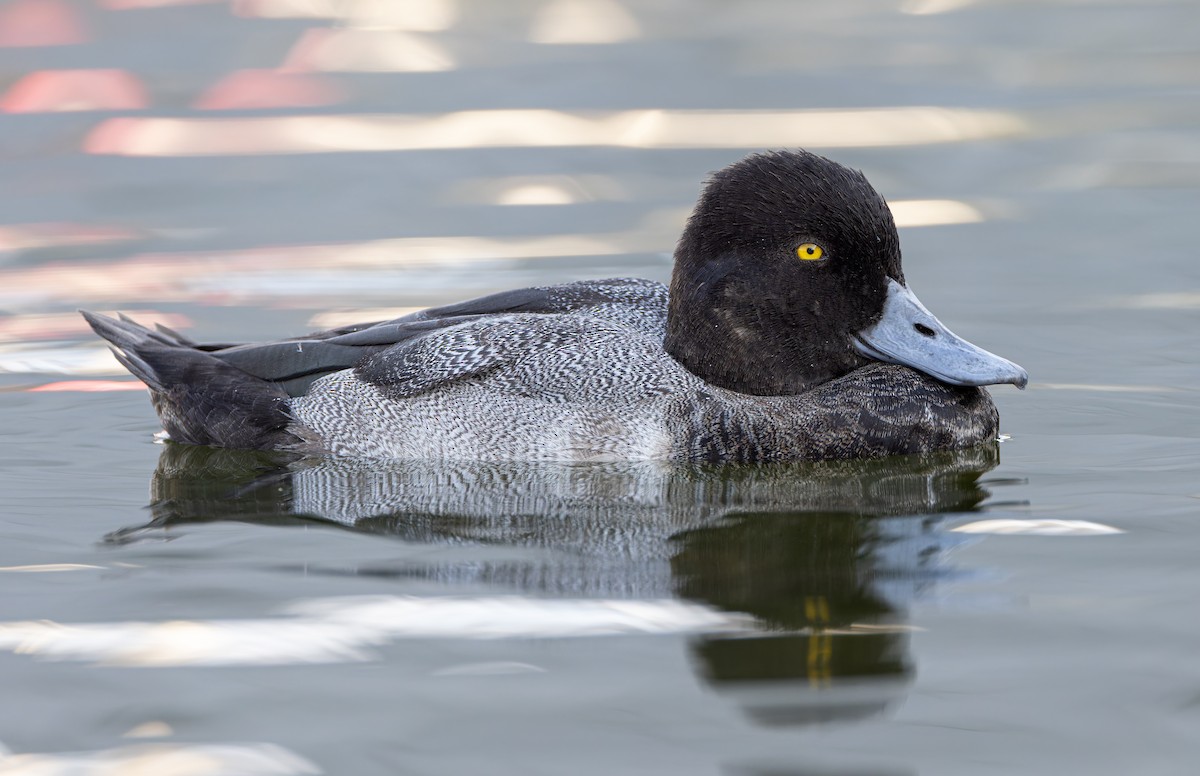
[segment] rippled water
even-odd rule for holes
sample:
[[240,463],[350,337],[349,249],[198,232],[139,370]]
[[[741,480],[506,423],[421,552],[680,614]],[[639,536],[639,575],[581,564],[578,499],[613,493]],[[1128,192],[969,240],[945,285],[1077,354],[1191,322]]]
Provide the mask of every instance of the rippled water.
[[[718,3],[243,0],[237,2],[10,0],[0,9],[0,583],[0,774],[495,773],[933,774],[1192,773],[1200,755],[1196,548],[1200,548],[1200,278],[1191,226],[1200,203],[1200,3],[940,0]],[[994,390],[1007,443],[958,454],[882,461],[761,467],[365,465],[158,446],[149,402],[75,316],[74,308],[119,309],[213,340],[274,337],[533,283],[618,275],[666,278],[674,239],[705,174],[756,148],[802,144],[862,170],[894,205],[908,278],[927,306],[959,334],[1028,368],[1030,390]]]

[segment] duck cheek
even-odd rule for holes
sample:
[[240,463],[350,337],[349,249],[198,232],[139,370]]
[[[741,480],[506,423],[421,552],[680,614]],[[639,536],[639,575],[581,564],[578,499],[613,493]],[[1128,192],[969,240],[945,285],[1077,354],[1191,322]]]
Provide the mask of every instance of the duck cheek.
[[881,361],[909,366],[949,384],[970,386],[1009,383],[1023,389],[1029,379],[1026,371],[1014,363],[980,348],[954,334],[926,309],[910,290],[896,281],[889,279],[881,319],[857,333],[855,338],[857,351],[866,357]]

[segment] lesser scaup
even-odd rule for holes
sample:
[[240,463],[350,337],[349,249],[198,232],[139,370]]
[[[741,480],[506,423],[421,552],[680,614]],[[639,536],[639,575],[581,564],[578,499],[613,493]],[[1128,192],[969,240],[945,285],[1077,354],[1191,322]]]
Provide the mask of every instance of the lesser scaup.
[[670,288],[642,279],[614,279],[514,290],[398,318],[264,344],[198,345],[165,328],[149,330],[128,319],[83,313],[96,332],[110,342],[120,362],[150,387],[155,408],[172,440],[192,444],[396,459],[756,461],[862,457],[964,448],[996,438],[998,414],[982,384],[1026,384],[1026,371],[951,334],[905,286],[897,232],[888,206],[862,174],[806,151],[753,154],[711,176],[678,243]]

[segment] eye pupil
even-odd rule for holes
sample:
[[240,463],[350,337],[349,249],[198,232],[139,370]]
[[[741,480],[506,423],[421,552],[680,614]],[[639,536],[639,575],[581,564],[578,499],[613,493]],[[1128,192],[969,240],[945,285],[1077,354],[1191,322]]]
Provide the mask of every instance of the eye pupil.
[[817,260],[823,258],[824,254],[824,250],[820,245],[813,243],[805,243],[796,247],[796,256],[805,260]]

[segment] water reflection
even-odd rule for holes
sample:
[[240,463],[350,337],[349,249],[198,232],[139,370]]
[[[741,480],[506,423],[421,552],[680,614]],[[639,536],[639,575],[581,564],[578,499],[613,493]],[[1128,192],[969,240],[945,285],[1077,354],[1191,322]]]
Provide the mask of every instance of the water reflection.
[[679,595],[724,609],[752,614],[764,631],[751,639],[718,635],[692,641],[695,663],[712,687],[729,696],[758,721],[768,724],[794,724],[858,718],[881,712],[900,697],[913,677],[904,617],[906,605],[948,572],[942,565],[945,550],[958,541],[941,530],[941,519],[932,513],[970,511],[988,495],[975,483],[978,476],[995,465],[994,448],[919,462],[895,460],[840,467],[798,503],[781,502],[775,508],[732,512],[716,522],[673,535],[672,575]]
[[117,773],[134,774],[156,774],[160,776],[195,776],[199,774],[240,774],[244,776],[276,776],[323,773],[315,764],[282,747],[271,744],[171,744],[134,745],[90,752],[9,754],[0,746],[0,773],[16,776],[110,776]]
[[[613,111],[569,111],[538,109],[483,109],[437,114],[297,115],[268,117],[210,118],[121,117],[108,119],[90,131],[83,144],[86,153],[101,155],[168,157],[347,153],[485,148],[609,147],[651,149],[763,148],[789,146],[826,149],[933,144],[1025,136],[1031,130],[1026,118],[1012,112],[918,106],[898,108],[866,108],[842,110],[707,110],[636,109]],[[344,41],[337,32],[337,38],[321,35],[322,53],[331,40],[357,52],[359,40]],[[442,69],[450,64],[424,58],[409,69]],[[368,63],[338,59],[338,69],[367,69]],[[331,62],[320,60],[327,70],[335,69]],[[401,63],[391,63],[391,69],[401,69]]]
[[726,609],[753,614],[765,632],[750,638],[712,636],[692,643],[695,663],[712,686],[733,698],[758,720],[767,723],[791,723],[861,717],[881,711],[902,693],[913,674],[902,613],[906,603],[941,573],[935,566],[946,541],[929,518],[887,519],[845,511],[816,510],[806,513],[746,513],[728,517],[717,524],[683,532],[672,540],[679,549],[671,562],[679,594]]
[[698,676],[761,723],[794,724],[877,714],[902,696],[913,675],[905,613],[910,603],[947,574],[945,550],[967,539],[942,527],[948,513],[973,512],[988,495],[977,479],[999,463],[996,445],[959,452],[868,461],[807,463],[770,466],[670,466],[654,463],[586,465],[397,462],[386,464],[348,460],[282,460],[276,455],[166,445],[151,483],[153,521],[109,534],[109,543],[133,542],[201,522],[231,520],[283,526],[319,523],[446,549],[429,562],[409,561],[400,566],[319,569],[308,564],[305,572],[422,579],[458,586],[478,584],[555,599],[660,600],[673,596],[752,620],[753,628],[712,627],[689,642]]

